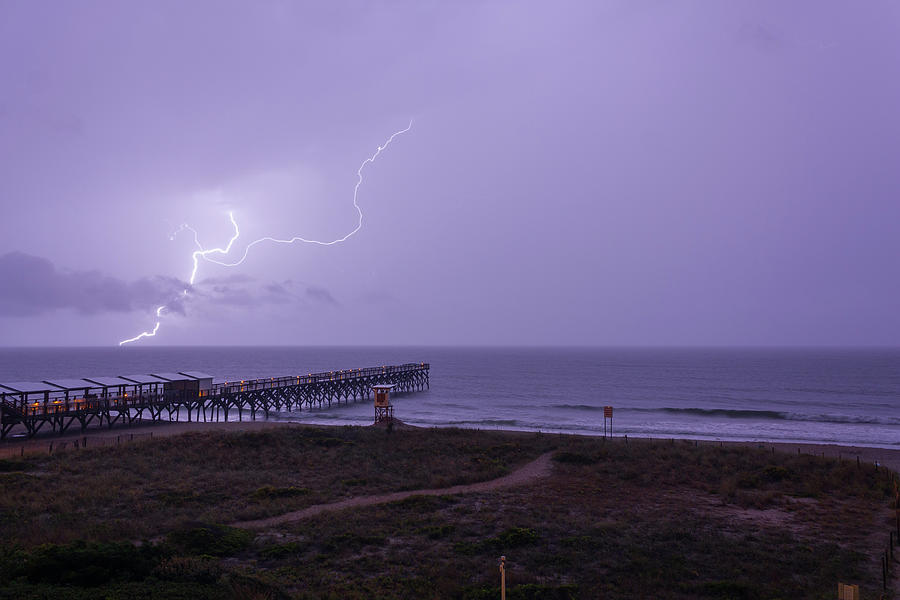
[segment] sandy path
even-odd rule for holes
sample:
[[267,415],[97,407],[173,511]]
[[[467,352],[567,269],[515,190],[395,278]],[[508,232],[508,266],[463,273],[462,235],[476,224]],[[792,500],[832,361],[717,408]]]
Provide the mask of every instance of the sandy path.
[[232,523],[231,526],[252,529],[266,528],[315,516],[324,512],[336,511],[352,508],[399,501],[414,495],[431,496],[482,492],[532,483],[537,480],[549,476],[551,472],[551,458],[553,452],[549,452],[507,475],[490,481],[452,486],[447,488],[411,490],[391,493],[357,497],[327,504],[314,505],[301,510],[263,519]]

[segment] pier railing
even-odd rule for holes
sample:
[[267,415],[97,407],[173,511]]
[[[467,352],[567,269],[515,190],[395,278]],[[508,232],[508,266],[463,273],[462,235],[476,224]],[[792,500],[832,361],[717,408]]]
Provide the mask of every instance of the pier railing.
[[313,373],[302,375],[273,378],[266,378],[215,383],[210,393],[215,394],[239,391],[259,390],[277,388],[294,385],[299,385],[332,381],[365,378],[381,375],[389,375],[427,370],[431,367],[428,363],[407,363],[407,364]]

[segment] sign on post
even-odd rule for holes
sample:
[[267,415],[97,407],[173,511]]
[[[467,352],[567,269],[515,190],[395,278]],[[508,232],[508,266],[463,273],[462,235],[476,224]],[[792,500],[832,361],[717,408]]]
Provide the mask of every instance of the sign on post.
[[612,437],[612,428],[613,406],[603,406],[604,420],[604,437],[607,437],[607,434]]

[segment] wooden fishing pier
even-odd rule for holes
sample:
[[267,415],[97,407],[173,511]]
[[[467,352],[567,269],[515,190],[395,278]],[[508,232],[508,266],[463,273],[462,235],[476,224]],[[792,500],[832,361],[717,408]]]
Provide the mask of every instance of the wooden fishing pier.
[[254,421],[259,413],[267,418],[271,411],[294,411],[318,409],[370,399],[375,385],[392,385],[395,392],[405,393],[425,390],[430,387],[428,362],[364,368],[273,378],[213,383],[213,376],[194,371],[125,376],[0,383],[0,440],[12,435],[31,437],[47,426],[61,435],[76,421],[83,432],[92,423],[109,427],[118,422],[127,425],[140,421],[179,421],[183,412],[188,422],[243,420],[245,415]]

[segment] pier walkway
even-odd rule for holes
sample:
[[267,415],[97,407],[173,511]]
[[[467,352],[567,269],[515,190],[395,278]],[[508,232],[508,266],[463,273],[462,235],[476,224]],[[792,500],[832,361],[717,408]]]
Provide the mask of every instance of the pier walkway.
[[83,432],[92,423],[110,427],[117,422],[129,425],[135,421],[179,421],[184,413],[188,422],[231,420],[256,419],[258,414],[268,417],[271,411],[289,411],[318,408],[370,399],[374,385],[392,385],[398,393],[421,391],[430,387],[428,362],[403,364],[271,378],[214,383],[211,375],[193,371],[124,376],[0,383],[0,440],[12,436],[32,437],[46,426],[62,435],[76,421]]

